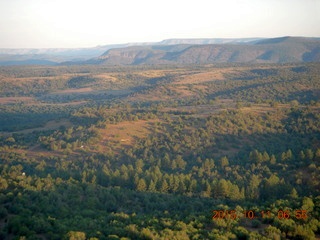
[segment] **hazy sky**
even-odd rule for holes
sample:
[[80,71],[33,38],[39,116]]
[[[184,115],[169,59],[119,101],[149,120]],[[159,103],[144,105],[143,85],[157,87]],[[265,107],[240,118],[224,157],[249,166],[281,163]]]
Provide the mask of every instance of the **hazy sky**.
[[85,0],[0,0],[0,48],[34,48],[57,47],[91,47],[116,43],[139,42],[159,41],[169,38],[223,38],[256,37],[301,36],[320,37],[320,0],[195,0]]

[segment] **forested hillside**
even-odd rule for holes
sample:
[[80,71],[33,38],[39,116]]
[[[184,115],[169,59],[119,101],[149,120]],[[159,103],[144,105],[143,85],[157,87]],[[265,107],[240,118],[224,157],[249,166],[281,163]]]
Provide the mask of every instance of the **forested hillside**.
[[243,64],[199,65],[114,66],[97,65],[42,67],[0,67],[0,239],[316,239],[320,237],[320,63],[302,63],[298,64]]

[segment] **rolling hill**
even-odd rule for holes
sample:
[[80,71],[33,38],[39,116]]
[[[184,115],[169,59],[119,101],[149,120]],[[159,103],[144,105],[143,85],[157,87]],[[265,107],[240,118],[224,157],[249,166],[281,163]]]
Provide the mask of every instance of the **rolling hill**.
[[[117,66],[99,65],[49,66],[0,67],[0,239],[6,240],[19,239],[118,239],[320,239],[320,63],[284,64],[259,64],[156,65]],[[141,51],[134,65],[147,60],[150,54],[154,54],[154,62],[165,53],[163,60],[187,58],[200,49],[199,61],[206,60],[215,45],[198,46],[177,44],[172,46],[142,47],[129,48],[126,55],[117,55],[119,63],[125,56],[128,65],[135,54],[135,50]],[[280,39],[257,43],[261,46],[295,44],[295,39]]]

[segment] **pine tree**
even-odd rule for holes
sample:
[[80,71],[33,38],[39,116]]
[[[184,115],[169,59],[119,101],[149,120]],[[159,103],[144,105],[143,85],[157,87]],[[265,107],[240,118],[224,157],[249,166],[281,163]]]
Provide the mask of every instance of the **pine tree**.
[[264,162],[268,162],[270,159],[270,158],[269,154],[265,151],[263,153],[263,160]]
[[229,192],[229,187],[227,181],[224,179],[220,179],[216,187],[215,195],[219,198],[224,198],[228,196]]
[[299,198],[298,197],[298,194],[295,188],[293,188],[290,194],[291,197],[295,199]]
[[259,197],[259,186],[261,181],[258,176],[257,176],[253,174],[250,179],[249,184],[247,187],[246,194],[247,192],[247,197],[250,199],[258,199]]
[[[192,179],[189,186],[189,192],[194,193],[196,192],[197,188],[197,180],[196,179]],[[182,182],[184,185],[183,181],[180,181],[180,185]]]
[[314,154],[312,150],[310,149],[308,149],[305,151],[306,157],[308,160],[312,160],[314,156]]
[[178,191],[180,194],[184,194],[185,193],[187,188],[186,187],[186,186],[183,181],[179,181]]
[[229,162],[227,157],[225,156],[220,159],[220,164],[222,168],[223,168],[229,165]]
[[185,169],[187,163],[184,161],[181,155],[178,155],[175,161],[176,161],[176,165],[178,169],[179,168],[183,170]]
[[166,180],[167,179],[163,179],[160,189],[160,192],[165,193],[167,193],[169,189],[169,186]]
[[147,185],[144,179],[140,178],[142,179],[139,179],[136,186],[136,190],[139,191],[145,191],[147,187]]
[[206,180],[204,188],[204,192],[203,190],[202,195],[204,197],[210,197],[211,195],[211,187],[208,181],[209,180]]
[[151,180],[148,187],[148,191],[151,192],[156,192],[156,183],[152,180]]

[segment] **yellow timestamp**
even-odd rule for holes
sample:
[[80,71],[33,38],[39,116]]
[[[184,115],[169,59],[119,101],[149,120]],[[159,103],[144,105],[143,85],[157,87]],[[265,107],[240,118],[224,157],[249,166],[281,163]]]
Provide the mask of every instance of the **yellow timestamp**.
[[[218,219],[227,219],[225,218],[233,219],[237,219],[241,217],[249,219],[264,218],[271,218],[271,211],[269,210],[253,211],[255,210],[246,210],[240,213],[235,210],[215,210],[211,211],[213,212],[212,218],[213,220]],[[307,210],[301,210],[303,209],[295,210],[290,212],[289,210],[282,210],[280,209],[274,214],[277,218],[281,220],[293,218],[306,220],[308,218],[308,214]]]

